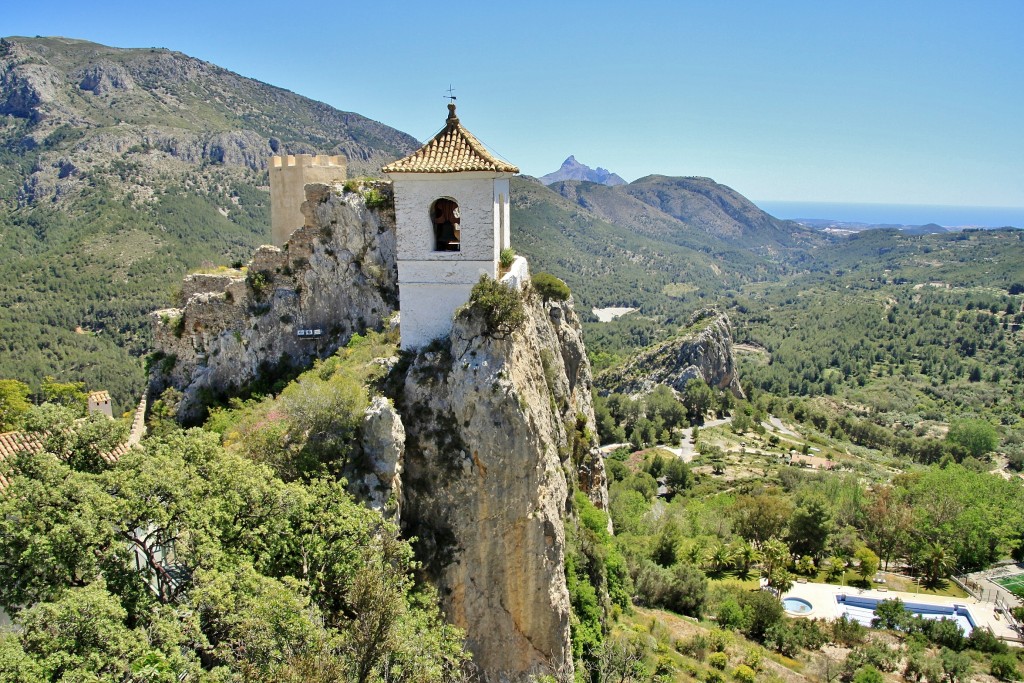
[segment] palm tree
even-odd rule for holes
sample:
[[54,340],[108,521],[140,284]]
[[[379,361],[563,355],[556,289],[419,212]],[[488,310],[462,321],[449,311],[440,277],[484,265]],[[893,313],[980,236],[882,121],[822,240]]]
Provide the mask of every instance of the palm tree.
[[712,565],[713,574],[720,574],[732,563],[733,555],[731,548],[724,544],[719,543],[712,551],[709,558]]
[[760,554],[754,546],[746,540],[740,539],[733,544],[732,551],[732,557],[733,565],[740,577],[744,578],[749,575],[752,565],[760,559]]
[[953,566],[953,559],[942,545],[936,542],[931,542],[920,555],[919,564],[924,575],[924,582],[927,587],[934,588],[944,579],[948,576]]
[[773,536],[764,545],[761,552],[762,556],[762,574],[766,577],[770,577],[773,572],[779,568],[784,569],[789,566],[790,558],[790,554],[788,546],[781,540]]

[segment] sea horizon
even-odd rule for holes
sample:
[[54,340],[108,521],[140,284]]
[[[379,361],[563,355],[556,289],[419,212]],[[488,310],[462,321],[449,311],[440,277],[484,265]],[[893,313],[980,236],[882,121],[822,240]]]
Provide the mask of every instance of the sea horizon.
[[790,220],[813,219],[865,224],[870,225],[924,225],[933,223],[947,228],[968,227],[982,227],[986,228],[1011,227],[1024,228],[1024,207],[1003,207],[891,204],[785,201],[759,200],[754,202],[758,207],[777,218]]

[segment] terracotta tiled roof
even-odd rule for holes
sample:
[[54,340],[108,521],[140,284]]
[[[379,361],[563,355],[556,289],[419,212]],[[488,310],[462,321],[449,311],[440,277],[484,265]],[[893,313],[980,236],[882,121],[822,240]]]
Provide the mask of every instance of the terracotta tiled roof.
[[[10,483],[13,472],[10,471],[14,456],[22,452],[37,453],[43,449],[43,445],[35,435],[18,432],[0,433],[0,492],[4,491]],[[126,442],[115,446],[111,451],[100,454],[104,461],[111,464],[118,462],[123,455],[131,449],[134,444]]]
[[485,171],[507,173],[519,173],[518,168],[493,156],[469,131],[462,127],[455,113],[455,104],[448,104],[449,115],[444,129],[415,153],[384,166],[381,172],[388,173],[408,172],[415,173],[443,173],[473,171]]
[[0,433],[0,491],[4,490],[10,483],[10,463],[15,455],[23,451],[36,452],[41,450],[41,444],[32,436],[19,432]]
[[90,401],[98,403],[108,402],[112,401],[109,392],[104,390],[100,391],[95,391],[90,393],[88,397]]

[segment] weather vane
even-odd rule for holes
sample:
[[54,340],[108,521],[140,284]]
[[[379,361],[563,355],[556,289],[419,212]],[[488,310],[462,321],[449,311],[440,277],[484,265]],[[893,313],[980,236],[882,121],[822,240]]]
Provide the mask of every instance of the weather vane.
[[453,91],[454,93],[452,86],[450,85],[448,89],[448,95],[442,96],[447,99],[448,99],[453,103],[457,100],[456,96],[454,96]]

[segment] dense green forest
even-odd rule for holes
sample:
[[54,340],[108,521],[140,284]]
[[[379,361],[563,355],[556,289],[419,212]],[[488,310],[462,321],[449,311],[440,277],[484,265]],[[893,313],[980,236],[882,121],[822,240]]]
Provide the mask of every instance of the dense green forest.
[[[151,436],[113,465],[100,456],[125,437],[122,423],[97,417],[82,421],[73,408],[47,403],[24,414],[21,427],[41,440],[43,452],[22,454],[12,464],[17,475],[0,497],[0,575],[19,578],[0,582],[0,604],[16,617],[21,629],[0,634],[0,680],[15,682],[90,680],[117,681],[460,681],[464,655],[460,631],[443,623],[431,588],[413,578],[417,567],[409,542],[399,536],[397,527],[353,498],[340,474],[366,400],[367,384],[381,373],[373,358],[394,351],[394,340],[360,339],[289,386],[278,398],[254,399],[216,412],[209,429],[180,430],[157,402]],[[252,416],[273,406],[279,411],[272,426],[254,427]],[[294,435],[292,448],[281,450],[279,437],[278,427]]]
[[[709,299],[731,317],[743,385],[749,393],[764,392],[779,398],[800,397],[812,399],[812,412],[834,421],[842,419],[873,424],[885,430],[889,436],[865,435],[862,442],[892,444],[898,436],[942,436],[950,421],[982,418],[999,430],[1000,450],[1020,464],[1024,430],[1024,354],[1024,232],[1012,229],[917,236],[902,235],[896,231],[869,231],[812,252],[813,266],[807,272],[721,289]],[[586,324],[587,349],[597,370],[623,361],[635,351],[684,331],[688,313],[701,303],[692,299],[654,305],[608,323]],[[581,289],[590,287],[586,281],[577,280]]]

